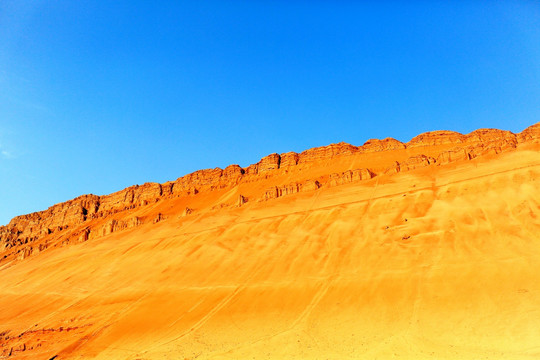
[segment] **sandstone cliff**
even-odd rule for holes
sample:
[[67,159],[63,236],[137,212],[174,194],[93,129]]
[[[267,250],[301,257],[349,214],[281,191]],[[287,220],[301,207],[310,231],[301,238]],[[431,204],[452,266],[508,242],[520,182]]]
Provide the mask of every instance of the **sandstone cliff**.
[[[128,210],[140,209],[159,202],[173,199],[190,197],[234,188],[244,183],[261,182],[259,193],[248,195],[235,195],[235,201],[215,204],[216,209],[226,206],[242,206],[251,200],[264,201],[303,191],[313,191],[323,186],[335,186],[357,181],[364,181],[380,175],[387,175],[434,165],[443,165],[458,161],[465,161],[484,155],[495,154],[516,148],[519,144],[540,142],[540,122],[517,134],[497,129],[480,129],[465,135],[451,131],[435,131],[418,135],[405,144],[393,138],[368,140],[362,147],[341,143],[310,149],[297,154],[293,152],[265,156],[257,163],[244,168],[233,164],[223,169],[219,168],[200,170],[163,184],[153,183],[132,186],[108,195],[84,195],[51,207],[46,210],[13,218],[9,224],[0,227],[0,263],[39,253],[50,246],[56,246],[73,241],[83,241],[107,235],[113,232],[138,226],[146,222],[156,222],[166,218],[160,214],[159,218],[147,218],[128,214]],[[314,168],[321,170],[310,178],[303,178],[305,171]],[[183,216],[188,216],[195,210],[186,206]],[[366,167],[364,162],[377,165]],[[353,162],[361,166],[351,167]]]

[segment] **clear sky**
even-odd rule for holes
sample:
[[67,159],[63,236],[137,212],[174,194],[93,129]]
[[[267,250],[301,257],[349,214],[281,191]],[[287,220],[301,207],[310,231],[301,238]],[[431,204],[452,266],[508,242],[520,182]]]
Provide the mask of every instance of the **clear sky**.
[[0,2],[0,224],[5,224],[14,216],[39,210],[86,193],[105,194],[148,181],[165,182],[202,168],[224,167],[234,162],[246,166],[273,152],[299,151],[340,141],[361,145],[369,138],[395,137],[403,142],[424,131],[446,129],[467,133],[477,128],[494,127],[517,132],[540,120],[540,4],[536,1],[417,1],[341,1],[337,0],[163,1],[46,1],[4,0]]

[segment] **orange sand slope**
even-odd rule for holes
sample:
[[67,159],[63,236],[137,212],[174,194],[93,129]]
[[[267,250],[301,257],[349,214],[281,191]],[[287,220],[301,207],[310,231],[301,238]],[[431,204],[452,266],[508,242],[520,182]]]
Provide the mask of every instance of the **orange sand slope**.
[[[354,153],[311,162],[306,165],[254,175],[231,185],[169,196],[90,218],[87,211],[83,218],[37,234],[38,222],[47,221],[45,215],[29,215],[11,227],[3,227],[6,244],[0,266],[0,358],[21,359],[501,359],[540,359],[540,144],[537,135],[494,151],[483,145],[484,152],[447,161],[437,155],[456,148],[457,140],[371,152]],[[435,160],[405,169],[405,165],[420,154]],[[364,168],[370,175],[363,176],[343,173]],[[301,189],[286,191],[292,184],[302,184]],[[68,215],[72,205],[62,205]]]

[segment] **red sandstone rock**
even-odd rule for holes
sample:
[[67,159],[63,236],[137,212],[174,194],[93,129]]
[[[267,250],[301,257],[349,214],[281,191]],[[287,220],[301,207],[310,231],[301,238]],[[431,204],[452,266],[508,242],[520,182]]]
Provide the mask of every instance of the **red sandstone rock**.
[[288,167],[297,165],[299,160],[299,154],[298,154],[294,152],[289,152],[280,155],[281,159],[280,166],[280,168],[288,168]]
[[540,142],[540,123],[536,123],[522,131],[521,133],[517,134],[517,138],[520,143],[525,142]]
[[401,170],[404,171],[411,170],[427,166],[432,164],[436,162],[437,161],[433,158],[425,155],[419,155],[408,158],[404,163],[403,162],[400,166]]
[[[165,197],[194,195],[200,192],[233,187],[245,181],[256,181],[259,176],[267,177],[280,169],[292,170],[298,165],[330,161],[337,157],[372,152],[453,144],[458,146],[437,156],[436,163],[441,164],[468,159],[488,154],[496,154],[516,147],[518,143],[529,142],[540,142],[540,122],[529,127],[519,134],[495,129],[480,129],[465,135],[449,131],[436,131],[418,135],[406,145],[392,138],[368,140],[361,148],[345,143],[341,143],[310,149],[299,154],[291,152],[280,155],[272,154],[263,158],[256,164],[251,165],[244,169],[237,165],[231,165],[223,170],[219,168],[200,170],[164,184],[148,183],[138,186],[133,186],[105,196],[86,195],[52,206],[46,210],[13,218],[7,226],[0,226],[0,252],[21,258],[38,253],[49,247],[45,242],[33,247],[34,241],[45,238],[66,238],[62,241],[69,241],[69,236],[79,241],[84,241],[142,224],[142,220],[135,216],[128,220],[112,219],[113,214],[151,204]],[[263,193],[263,198],[270,199],[302,191],[315,190],[321,186],[320,179],[301,183],[293,182],[287,185],[274,186]],[[367,169],[358,169],[329,175],[328,185],[337,185],[371,178],[375,175]],[[395,173],[433,164],[434,159],[424,155],[412,156],[402,163],[394,162],[385,173]],[[106,218],[105,222],[100,221],[96,226],[88,225],[92,220]],[[183,215],[188,215],[193,210],[186,208]],[[238,203],[244,203],[246,199],[242,197]]]
[[296,183],[291,183],[287,185],[278,188],[278,196],[290,195],[291,194],[297,193],[301,191],[303,187],[303,184],[294,182]]
[[274,153],[262,158],[259,162],[258,165],[258,172],[260,173],[277,170],[280,166],[280,156],[276,153]]
[[244,170],[238,165],[230,165],[224,169],[221,176],[219,180],[220,186],[222,188],[226,187],[233,186],[239,183],[244,174]]
[[407,148],[412,148],[422,146],[429,146],[449,144],[459,144],[464,142],[465,136],[457,132],[451,131],[446,131],[436,131],[428,132],[421,134],[417,136],[412,139],[406,144]]
[[443,152],[438,156],[436,161],[438,165],[446,164],[451,162],[469,160],[471,157],[465,148],[454,148],[454,149],[447,151]]
[[263,195],[263,200],[268,200],[280,197],[286,195],[297,193],[301,191],[303,186],[303,184],[297,183],[292,183],[287,185],[281,186],[272,186],[271,188],[267,189]]
[[245,174],[248,175],[253,175],[253,176],[258,174],[258,164],[253,164],[245,168]]
[[403,149],[406,147],[403,143],[395,139],[391,138],[386,138],[382,140],[376,139],[371,139],[365,142],[361,149],[362,151],[367,152],[373,152]]
[[310,149],[303,152],[299,154],[298,160],[298,164],[302,164],[309,163],[322,160],[329,160],[337,156],[352,155],[359,152],[358,147],[342,142],[336,144],[332,144],[327,146]]
[[211,190],[219,187],[219,182],[223,172],[223,170],[219,168],[209,169],[194,171],[196,172],[183,176],[175,181],[172,190],[173,194],[178,195],[178,196],[195,194],[202,190]]
[[503,142],[517,144],[517,139],[516,135],[509,131],[500,130],[496,129],[479,129],[470,133],[465,136],[467,143],[471,144],[480,144],[495,143],[493,142],[499,143]]
[[478,156],[490,154],[497,154],[508,149],[514,148],[517,146],[518,140],[516,135],[508,131],[504,131],[496,129],[480,129],[470,133],[465,136],[465,142],[467,145],[467,151],[469,154],[469,158],[473,158]]
[[267,200],[274,199],[278,197],[279,197],[279,190],[277,186],[272,186],[272,187],[266,190],[263,195],[263,200]]
[[353,182],[370,179],[375,175],[368,169],[357,169],[355,170],[349,170],[345,172],[341,173],[336,173],[330,174],[330,178],[329,183],[330,186],[335,186]]

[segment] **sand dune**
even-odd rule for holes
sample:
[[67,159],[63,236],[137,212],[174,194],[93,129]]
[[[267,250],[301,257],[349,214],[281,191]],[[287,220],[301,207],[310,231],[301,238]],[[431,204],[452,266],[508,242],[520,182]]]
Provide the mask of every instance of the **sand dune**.
[[[114,215],[119,220],[135,216],[152,219],[160,214],[160,221],[146,223],[85,241],[59,246],[18,261],[0,262],[0,344],[2,357],[18,359],[482,359],[540,359],[540,144],[529,142],[509,151],[441,165],[427,166],[405,172],[378,175],[370,179],[294,193],[266,201],[249,201],[241,206],[234,205],[241,193],[249,200],[272,184],[302,180],[294,171],[216,191],[166,200]],[[375,156],[362,154],[314,165],[300,173],[306,179],[358,167],[372,168],[396,158],[396,153],[382,152]],[[403,149],[399,161],[414,155],[414,149]],[[435,150],[422,149],[422,153],[443,151],[451,147],[444,144]],[[185,215],[186,206],[194,211]]]

